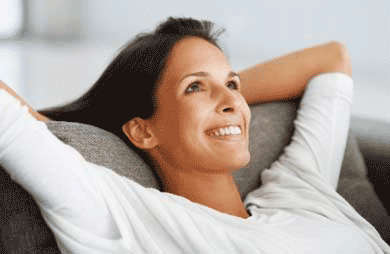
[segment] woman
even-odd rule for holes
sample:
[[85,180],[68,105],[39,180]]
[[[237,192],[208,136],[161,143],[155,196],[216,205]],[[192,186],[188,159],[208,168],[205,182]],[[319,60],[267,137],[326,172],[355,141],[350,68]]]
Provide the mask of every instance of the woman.
[[[54,233],[59,246],[64,253],[299,253],[307,252],[324,253],[371,253],[389,249],[372,226],[363,220],[335,191],[341,164],[340,156],[345,148],[352,93],[351,67],[348,54],[341,44],[334,42],[298,51],[252,67],[238,73],[233,71],[211,32],[211,23],[187,19],[170,19],[158,27],[154,33],[141,35],[125,47],[90,90],[71,106],[77,107],[78,119],[71,120],[92,124],[110,131],[120,136],[147,161],[159,176],[163,192],[145,188],[134,182],[123,178],[107,169],[85,161],[78,152],[56,139],[47,129],[45,124],[49,119],[30,108],[22,108],[10,94],[16,96],[13,91],[3,85],[0,95],[0,160],[13,179],[26,188],[36,199],[47,223]],[[246,202],[242,201],[231,173],[249,162],[248,135],[250,116],[248,104],[296,98],[303,96],[295,135],[284,156],[263,174],[263,186],[248,196]],[[319,157],[315,157],[320,151],[326,151]]]

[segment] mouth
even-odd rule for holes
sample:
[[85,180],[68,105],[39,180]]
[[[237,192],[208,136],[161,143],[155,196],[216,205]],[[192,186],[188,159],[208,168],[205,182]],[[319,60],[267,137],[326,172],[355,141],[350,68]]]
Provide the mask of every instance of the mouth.
[[206,135],[210,137],[225,140],[231,140],[242,139],[244,132],[241,125],[229,125],[225,126],[222,126],[211,129],[207,131],[206,130]]

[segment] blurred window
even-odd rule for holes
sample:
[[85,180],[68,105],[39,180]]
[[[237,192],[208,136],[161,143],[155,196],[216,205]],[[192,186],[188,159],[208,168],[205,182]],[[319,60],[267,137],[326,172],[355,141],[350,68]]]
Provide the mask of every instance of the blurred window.
[[22,28],[23,22],[23,0],[0,0],[0,39],[6,39],[14,37],[18,35]]

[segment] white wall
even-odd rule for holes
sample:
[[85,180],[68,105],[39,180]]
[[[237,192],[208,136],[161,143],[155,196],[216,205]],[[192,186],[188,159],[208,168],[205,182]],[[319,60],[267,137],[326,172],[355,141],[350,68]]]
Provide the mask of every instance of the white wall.
[[209,1],[153,0],[149,1],[135,0],[100,1],[90,0],[85,2],[83,20],[84,36],[93,40],[110,41],[120,45],[139,32],[153,30],[157,24],[163,21],[169,16],[188,16],[200,19],[207,19],[213,21],[218,25],[227,29],[226,33],[221,38],[230,58],[233,68],[241,69],[264,60],[301,48],[331,40],[337,40],[343,42],[349,49],[353,66],[355,83],[355,102],[353,106],[353,114],[361,116],[390,121],[390,102],[386,99],[390,97],[390,0],[273,0],[233,1],[219,0]]
[[138,33],[153,30],[158,23],[166,20],[170,16],[183,16],[211,20],[228,31],[221,37],[221,42],[230,58],[233,68],[239,70],[251,65],[291,51],[332,40],[342,41],[349,49],[353,66],[355,85],[355,96],[351,114],[363,117],[374,118],[390,122],[390,54],[390,0],[259,0],[255,1],[193,0],[114,0],[110,1],[94,0],[29,0],[30,12],[30,29],[40,38],[64,40],[61,35],[70,31],[70,37],[81,39],[72,44],[66,43],[53,43],[49,45],[36,43],[22,45],[22,56],[18,58],[23,58],[26,96],[35,108],[43,108],[65,103],[78,97],[93,84],[108,64],[119,47]]
[[356,64],[390,64],[390,1],[386,0],[296,0],[292,1],[280,0],[245,1],[236,1],[216,0],[212,1],[152,0],[148,1],[138,0],[129,1],[125,0],[105,1],[87,0],[84,5],[83,20],[85,36],[102,40],[127,40],[140,31],[153,29],[159,22],[163,21],[169,16],[190,16],[195,18],[211,20],[226,28],[228,37],[225,41],[230,51],[234,56],[233,60],[238,65],[247,65],[257,61],[257,58],[248,60],[236,55],[256,53],[268,57],[286,51],[293,50],[329,40],[334,39],[342,41],[347,45]]

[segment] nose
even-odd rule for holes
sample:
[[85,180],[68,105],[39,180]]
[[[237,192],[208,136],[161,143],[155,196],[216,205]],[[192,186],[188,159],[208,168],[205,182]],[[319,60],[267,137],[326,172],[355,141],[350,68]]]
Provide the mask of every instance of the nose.
[[238,96],[238,92],[234,90],[232,90],[225,85],[223,86],[218,85],[220,86],[215,85],[213,91],[217,105],[216,111],[219,113],[234,113],[236,112],[240,102]]

